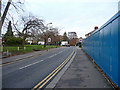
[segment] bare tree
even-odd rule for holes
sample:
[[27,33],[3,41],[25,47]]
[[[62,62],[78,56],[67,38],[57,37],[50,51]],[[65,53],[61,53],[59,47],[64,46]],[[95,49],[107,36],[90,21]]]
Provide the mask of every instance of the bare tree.
[[41,37],[44,41],[44,47],[46,47],[47,41],[49,37],[58,35],[58,28],[48,27],[48,25],[46,25],[45,30],[44,28],[42,35],[41,33]]
[[[50,36],[54,36],[58,35],[58,28],[54,28],[51,26],[50,28],[48,25],[53,23],[50,23],[46,25],[45,25],[43,20],[35,17],[34,16],[30,16],[29,19],[23,18],[22,19],[24,22],[24,27],[21,34],[19,31],[19,35],[20,33],[23,37],[23,40],[24,42],[27,37],[32,37],[37,38],[35,39],[42,38],[43,39],[45,43],[44,42],[44,47],[46,47],[47,41]],[[23,44],[24,46],[24,43]]]
[[18,29],[15,24],[13,24],[14,26],[17,31],[18,35],[23,38],[23,42],[22,46],[24,46],[26,38],[29,37],[36,37],[36,38],[40,36],[45,27],[43,23],[43,20],[35,17],[33,16],[29,16],[31,17],[24,17],[22,18],[23,24],[24,25],[22,30]]

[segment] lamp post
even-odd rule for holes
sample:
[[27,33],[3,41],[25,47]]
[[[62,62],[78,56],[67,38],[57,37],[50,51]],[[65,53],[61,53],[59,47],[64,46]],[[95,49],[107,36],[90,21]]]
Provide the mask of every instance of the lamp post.
[[47,24],[46,23],[45,30],[43,31],[44,43],[44,47],[46,47],[48,36],[46,33],[47,30],[49,30],[48,25],[53,24],[51,22]]
[[[48,37],[47,40],[48,38],[47,43],[48,45],[48,41],[50,43],[51,42],[51,38]],[[53,23],[51,22],[46,25],[46,26],[49,31],[49,29],[48,25],[49,25]],[[46,29],[46,31],[47,31],[47,30]]]
[[51,22],[46,25],[52,24],[52,22]]
[[52,22],[48,23],[46,26],[48,30],[48,25],[52,24]]

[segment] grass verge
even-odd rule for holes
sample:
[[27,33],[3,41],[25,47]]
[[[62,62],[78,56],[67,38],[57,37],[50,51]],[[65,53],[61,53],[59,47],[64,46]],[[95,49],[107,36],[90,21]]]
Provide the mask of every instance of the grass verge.
[[43,45],[25,45],[25,47],[23,49],[20,45],[19,47],[17,46],[11,46],[3,47],[3,52],[7,52],[8,49],[9,54],[10,52],[12,56],[15,55],[22,54],[35,51],[46,50],[52,48],[57,48],[59,46],[48,46],[44,47]]

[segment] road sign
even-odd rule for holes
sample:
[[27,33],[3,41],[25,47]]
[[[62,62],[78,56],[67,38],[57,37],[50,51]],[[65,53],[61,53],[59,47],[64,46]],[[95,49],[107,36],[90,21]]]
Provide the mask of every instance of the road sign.
[[80,39],[80,42],[82,42],[82,39]]
[[51,42],[51,38],[48,38],[48,42]]

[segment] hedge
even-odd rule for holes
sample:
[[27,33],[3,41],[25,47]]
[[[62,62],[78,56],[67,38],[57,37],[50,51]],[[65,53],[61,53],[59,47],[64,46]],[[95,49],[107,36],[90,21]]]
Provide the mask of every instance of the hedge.
[[15,37],[11,37],[7,39],[6,44],[10,46],[18,46],[22,45],[23,39],[21,38]]

